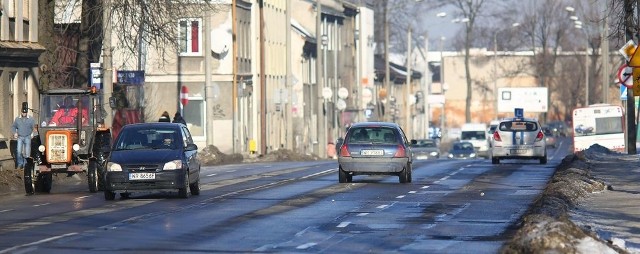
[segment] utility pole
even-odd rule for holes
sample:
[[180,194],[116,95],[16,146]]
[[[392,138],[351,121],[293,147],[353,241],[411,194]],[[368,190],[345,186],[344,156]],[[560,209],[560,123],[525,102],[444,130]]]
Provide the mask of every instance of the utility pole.
[[[626,120],[627,132],[627,143],[626,145],[628,154],[636,154],[636,135],[635,112],[635,102],[633,94],[633,89],[627,89],[627,97],[626,112],[627,116]],[[634,21],[634,0],[624,0],[624,15],[625,37],[625,41],[633,40],[636,32]]]
[[412,42],[411,38],[412,30],[411,26],[409,26],[407,38],[408,45],[407,52],[407,67],[406,86],[404,90],[404,106],[405,124],[404,128],[406,133],[409,133],[409,135],[414,136],[412,124],[409,123],[410,119],[411,112],[410,107],[409,100],[411,85],[411,77],[412,71],[411,73],[412,64],[411,66],[412,58],[411,60],[412,50]]
[[265,35],[264,28],[265,24],[264,17],[264,0],[259,0],[259,14],[260,18],[259,27],[260,41],[259,39],[260,61],[259,67],[260,69],[260,119],[260,131],[261,129],[260,138],[261,154],[266,156],[267,150],[267,136],[266,132],[267,126],[267,116],[266,112],[267,108],[266,95],[266,87],[265,48]]
[[[110,13],[111,9],[111,0],[105,0],[103,3],[103,27],[104,31],[103,48],[103,85],[104,87],[102,97],[103,95],[103,100],[113,95],[113,74],[111,48],[111,34],[112,30],[111,23],[111,17]],[[113,123],[113,109],[108,105],[105,109],[106,116],[105,117],[105,122],[104,122],[107,127],[111,128]]]
[[388,1],[385,1],[384,12],[384,34],[385,38],[384,47],[385,74],[384,87],[386,91],[386,98],[387,104],[386,102],[388,108],[385,108],[385,112],[384,121],[388,121],[390,114],[389,114],[391,110],[395,110],[390,108],[391,102],[391,98],[393,95],[391,92],[390,75],[389,52],[389,38],[388,5]]
[[323,49],[322,40],[322,5],[319,0],[316,3],[316,66],[316,70],[317,104],[317,115],[316,120],[318,124],[318,134],[317,153],[320,158],[326,158],[327,156],[326,150],[327,140],[327,132],[326,113],[324,109],[323,84],[323,64],[324,60],[321,53]]

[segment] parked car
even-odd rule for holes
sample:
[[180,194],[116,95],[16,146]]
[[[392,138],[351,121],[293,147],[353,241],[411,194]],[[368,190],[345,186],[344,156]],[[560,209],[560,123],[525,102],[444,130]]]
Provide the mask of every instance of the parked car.
[[419,139],[421,140],[416,140],[416,144],[411,146],[414,160],[437,159],[440,157],[440,149],[437,142],[432,139]]
[[557,146],[557,138],[553,131],[548,127],[543,127],[543,129],[542,129],[545,136],[546,146],[556,148]]
[[112,147],[111,152],[107,160],[105,179],[105,188],[104,195],[106,200],[114,200],[116,192],[120,192],[120,197],[127,198],[132,192],[145,191],[173,191],[177,190],[180,197],[185,198],[189,197],[189,192],[193,195],[199,195],[200,191],[199,179],[200,175],[200,163],[197,156],[197,146],[193,142],[191,134],[185,125],[176,123],[164,123],[156,122],[125,125],[119,133]]
[[539,123],[536,119],[528,118],[508,118],[501,121],[493,135],[491,149],[491,158],[493,164],[499,164],[500,160],[509,159],[536,159],[540,161],[540,164],[547,164],[547,155],[545,135]]
[[462,142],[456,142],[452,144],[451,148],[448,153],[448,158],[453,159],[473,159],[477,158],[477,153],[475,149],[473,144],[470,142],[464,141],[460,141]]
[[413,159],[411,145],[417,144],[415,140],[409,141],[404,132],[398,124],[387,122],[361,122],[353,124],[348,130],[343,143],[338,154],[338,178],[340,183],[352,182],[352,177],[356,175],[398,175],[400,183],[408,183],[412,181],[412,163]]

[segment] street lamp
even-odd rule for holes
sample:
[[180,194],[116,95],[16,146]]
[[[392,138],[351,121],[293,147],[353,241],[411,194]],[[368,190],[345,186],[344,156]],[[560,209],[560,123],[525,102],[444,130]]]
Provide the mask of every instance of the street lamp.
[[[583,22],[579,20],[578,16],[572,15],[569,18],[573,21],[574,25],[575,28],[580,29],[584,31],[585,39],[585,74],[585,106],[589,105],[589,61],[588,56],[589,56],[588,52],[589,46],[589,38],[586,29],[583,30],[583,27]],[[575,12],[574,8],[570,6],[569,6],[564,9],[571,14]]]
[[[493,119],[498,119],[499,112],[498,109],[498,99],[497,82],[498,78],[497,67],[497,31],[495,31],[493,35],[494,51],[494,65],[493,67],[494,71],[494,75],[493,82],[494,80],[493,89],[495,98],[494,105],[494,110],[495,118]],[[517,23],[517,22],[512,24],[512,28],[514,28],[520,26],[520,23]]]

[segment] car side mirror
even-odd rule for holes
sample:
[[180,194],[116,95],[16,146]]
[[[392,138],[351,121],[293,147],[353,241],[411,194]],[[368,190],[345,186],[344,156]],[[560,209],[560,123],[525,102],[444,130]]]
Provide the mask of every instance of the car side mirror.
[[411,145],[416,145],[417,144],[417,140],[413,139],[410,141]]
[[187,146],[185,148],[186,151],[193,151],[198,149],[197,145],[192,143],[191,144],[187,144]]

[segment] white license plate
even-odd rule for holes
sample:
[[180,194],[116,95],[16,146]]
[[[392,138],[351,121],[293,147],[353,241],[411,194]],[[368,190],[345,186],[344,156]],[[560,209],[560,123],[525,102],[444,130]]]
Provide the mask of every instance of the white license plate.
[[67,167],[66,164],[51,164],[51,168],[54,169],[63,169]]
[[524,154],[528,151],[524,149],[512,149],[511,152],[513,154]]
[[370,156],[380,156],[384,154],[384,150],[361,150],[361,155]]
[[129,180],[151,180],[155,179],[155,173],[129,173]]

